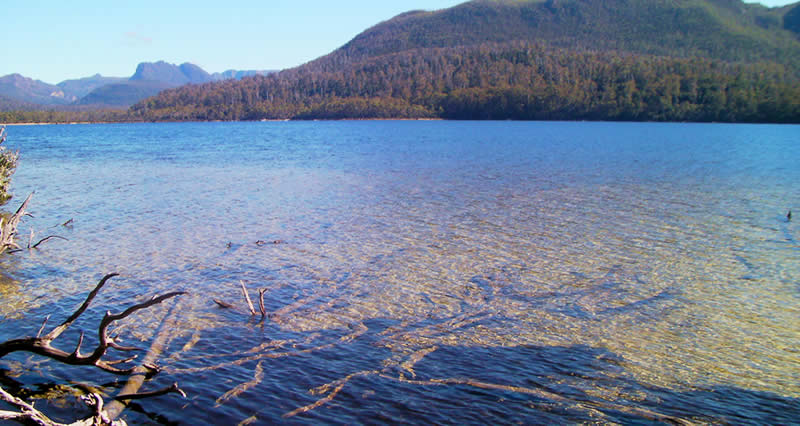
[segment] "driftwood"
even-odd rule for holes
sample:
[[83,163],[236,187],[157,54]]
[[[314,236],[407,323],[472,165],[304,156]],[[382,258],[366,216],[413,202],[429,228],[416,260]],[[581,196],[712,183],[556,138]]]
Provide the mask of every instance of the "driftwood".
[[17,234],[17,228],[23,216],[25,216],[28,205],[34,193],[31,193],[13,215],[7,220],[4,218],[0,218],[0,253],[10,249],[21,249],[19,245],[14,240]]
[[[97,331],[98,335],[97,347],[87,354],[83,354],[81,350],[84,334],[81,333],[75,348],[72,352],[67,352],[52,346],[53,341],[63,334],[87,309],[99,292],[107,282],[119,274],[109,274],[102,278],[78,309],[62,323],[43,336],[48,317],[44,321],[37,336],[15,339],[0,343],[0,358],[14,352],[27,352],[44,356],[69,365],[81,365],[92,366],[113,374],[122,375],[142,375],[142,380],[158,372],[159,368],[151,362],[146,362],[141,365],[126,368],[121,366],[132,362],[136,356],[121,359],[109,360],[104,358],[109,348],[124,352],[136,351],[136,348],[122,346],[108,335],[108,328],[115,322],[128,317],[138,311],[154,306],[174,297],[184,294],[184,292],[171,292],[131,306],[119,314],[113,314],[107,311],[100,323]],[[19,409],[19,413],[0,411],[0,419],[16,420],[41,425],[57,425],[30,405],[0,389],[0,399]],[[103,408],[102,397],[89,395],[85,400],[95,411],[94,417],[72,425],[96,425],[125,424],[111,421],[122,411],[117,408],[109,411]],[[123,392],[115,399],[122,400],[139,399],[171,393],[183,393],[175,383],[171,386],[154,392],[138,393],[138,386],[131,391]]]
[[33,404],[26,403],[25,401],[10,394],[0,386],[0,400],[18,409],[18,412],[0,410],[0,420],[13,420],[21,423],[45,426],[126,426],[126,422],[122,420],[115,421],[109,418],[104,409],[104,403],[102,398],[99,394],[93,393],[81,397],[82,401],[92,410],[92,416],[86,419],[80,420],[70,424],[64,424],[53,421],[34,407]]
[[107,281],[118,274],[110,274],[105,276],[89,294],[83,304],[65,321],[46,335],[9,340],[0,344],[0,358],[13,352],[23,351],[38,354],[71,365],[90,365],[111,373],[122,375],[132,374],[133,368],[125,369],[116,366],[128,362],[135,358],[110,361],[102,359],[110,347],[122,351],[132,351],[138,349],[120,346],[107,333],[108,327],[114,322],[123,319],[140,310],[150,307],[170,298],[184,294],[184,292],[174,292],[155,297],[145,302],[134,305],[119,314],[112,314],[108,311],[101,321],[98,330],[99,341],[97,347],[87,355],[81,354],[81,348],[83,337],[82,333],[73,352],[69,353],[54,347],[50,344],[70,327],[74,322],[88,307]]
[[[22,251],[22,248],[15,240],[18,234],[18,227],[20,222],[24,216],[31,216],[26,212],[33,194],[32,192],[13,215],[7,220],[4,218],[0,218],[0,253],[7,252],[12,253]],[[58,239],[67,240],[66,238],[55,235],[50,235],[39,240],[38,242],[34,243],[34,234],[32,229],[27,246],[28,250],[36,249],[42,244],[52,239]]]
[[[257,313],[244,282],[240,280],[240,285],[243,297],[245,301],[249,313],[253,316],[257,315]],[[268,289],[262,288],[258,290],[259,296],[259,309],[262,321],[268,317],[264,303],[264,295]],[[212,299],[220,308],[236,310],[236,306],[230,303],[216,299]]]

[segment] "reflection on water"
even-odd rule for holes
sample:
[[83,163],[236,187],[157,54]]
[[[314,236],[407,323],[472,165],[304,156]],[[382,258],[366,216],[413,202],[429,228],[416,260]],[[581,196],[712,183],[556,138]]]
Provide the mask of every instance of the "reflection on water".
[[[186,402],[167,397],[142,403],[129,419],[184,421],[215,418],[220,422],[302,420],[313,422],[630,422],[673,419],[741,422],[790,421],[800,415],[800,290],[797,227],[784,216],[800,198],[798,127],[574,123],[460,123],[352,122],[19,127],[10,136],[24,156],[14,184],[18,196],[36,188],[29,227],[70,238],[15,257],[10,280],[1,282],[3,338],[36,333],[46,312],[63,319],[106,271],[124,273],[97,301],[95,322],[105,308],[118,309],[154,293],[186,288],[192,294],[129,321],[121,333],[145,347],[167,314],[176,322],[161,373],[151,386],[179,381],[191,397]],[[255,296],[262,287],[268,320],[246,314],[238,283],[241,279]],[[23,361],[15,369],[38,371],[43,380],[66,380],[69,372],[27,367]],[[242,306],[237,310],[219,309],[212,298]],[[72,228],[57,226],[73,218]]]

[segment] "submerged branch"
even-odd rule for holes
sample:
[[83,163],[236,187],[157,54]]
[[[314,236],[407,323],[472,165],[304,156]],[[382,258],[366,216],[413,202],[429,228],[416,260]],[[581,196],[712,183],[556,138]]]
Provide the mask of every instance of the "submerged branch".
[[146,392],[139,392],[131,394],[118,395],[113,399],[120,400],[125,400],[127,401],[144,399],[174,393],[180,394],[183,398],[187,397],[183,390],[180,389],[177,382],[169,386],[159,390]]
[[10,353],[22,351],[41,355],[69,365],[91,365],[111,373],[121,375],[129,375],[135,372],[133,368],[123,369],[116,366],[132,359],[130,358],[123,360],[102,360],[109,347],[130,350],[134,348],[123,348],[116,344],[108,335],[108,327],[114,322],[125,318],[138,311],[160,303],[168,299],[184,294],[184,292],[174,292],[155,297],[145,302],[135,304],[119,314],[106,313],[98,329],[98,346],[88,355],[82,355],[80,350],[83,339],[83,332],[73,352],[69,353],[52,346],[52,342],[67,330],[86,310],[109,279],[119,274],[106,274],[88,295],[82,305],[69,317],[61,324],[41,338],[41,333],[46,323],[42,327],[36,337],[30,337],[15,339],[0,343],[0,358]]
[[224,394],[216,400],[216,407],[220,406],[229,400],[236,397],[259,384],[263,381],[264,377],[263,361],[260,361],[256,366],[253,379],[250,381],[239,385]]
[[244,297],[246,301],[248,308],[252,315],[256,315],[256,310],[255,312],[254,306],[250,298],[246,288],[244,282],[240,280],[241,289]]
[[29,248],[36,249],[36,248],[43,243],[52,239],[59,239],[63,240],[68,241],[68,239],[60,236],[55,235],[51,235],[44,238],[43,238],[36,243],[29,247]]

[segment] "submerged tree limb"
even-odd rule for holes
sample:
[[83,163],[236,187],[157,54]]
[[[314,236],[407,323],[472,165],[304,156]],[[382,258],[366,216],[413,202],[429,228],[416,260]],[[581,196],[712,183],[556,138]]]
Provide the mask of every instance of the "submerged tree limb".
[[245,383],[239,385],[224,394],[216,400],[216,407],[220,406],[229,400],[236,397],[259,384],[263,381],[264,377],[263,361],[260,361],[256,366],[253,379]]
[[[0,358],[14,352],[25,351],[48,357],[63,363],[73,365],[91,365],[108,372],[120,375],[129,375],[133,373],[133,368],[123,369],[117,367],[120,361],[110,361],[102,359],[109,347],[120,348],[113,339],[108,336],[108,328],[113,322],[123,319],[140,310],[145,309],[171,298],[184,294],[184,292],[174,292],[151,298],[147,301],[133,305],[121,313],[117,314],[106,313],[98,328],[98,346],[89,354],[84,356],[81,352],[81,346],[83,339],[83,332],[81,335],[74,351],[70,353],[54,347],[50,344],[72,325],[76,319],[82,315],[108,280],[118,274],[109,274],[104,277],[89,294],[83,303],[68,319],[44,336],[30,337],[15,339],[0,343]],[[132,348],[122,348],[127,350]]]
[[132,374],[123,388],[120,392],[121,397],[117,397],[114,401],[110,402],[106,410],[111,419],[117,418],[126,408],[130,400],[140,398],[135,395],[144,395],[143,398],[172,393],[178,393],[185,397],[184,392],[177,387],[177,383],[167,388],[153,392],[139,392],[145,381],[158,367],[153,366],[172,338],[180,311],[174,303],[162,324],[159,331],[149,350],[143,359],[142,364],[134,368]]
[[34,244],[29,243],[28,248],[30,249],[34,249],[38,248],[38,246],[52,239],[59,239],[63,240],[68,241],[68,239],[57,235],[51,235],[41,239],[37,242]]
[[64,424],[53,421],[33,406],[23,400],[12,395],[0,387],[0,400],[10,405],[19,410],[18,412],[0,410],[0,420],[11,420],[26,424],[31,424],[41,426],[125,426],[128,424],[122,420],[116,421],[111,420],[104,410],[104,405],[102,397],[98,394],[92,393],[81,397],[84,403],[92,410],[92,414],[89,418],[81,420],[68,424]]
[[[0,343],[0,358],[14,352],[24,351],[44,356],[69,365],[90,365],[111,373],[121,375],[137,374],[141,376],[141,381],[160,370],[149,358],[153,349],[141,365],[128,368],[117,367],[121,364],[127,364],[134,360],[136,356],[113,360],[103,359],[109,348],[124,351],[139,350],[118,345],[107,333],[110,325],[135,313],[153,306],[180,295],[185,292],[173,292],[153,297],[146,301],[132,305],[117,315],[107,311],[99,325],[97,347],[87,355],[80,353],[84,335],[82,331],[73,352],[67,352],[52,346],[53,341],[63,334],[87,309],[107,282],[119,274],[111,273],[102,278],[82,303],[65,321],[43,336],[41,336],[47,323],[47,317],[36,336],[10,340]],[[30,405],[0,389],[0,398],[21,411],[17,412],[0,412],[0,419],[14,420],[43,425],[60,425],[49,420]],[[102,398],[98,395],[89,395],[83,400],[96,411],[92,418],[75,423],[72,425],[120,425],[125,423],[112,421],[121,413],[126,404],[110,404],[104,410]],[[132,389],[126,387],[116,399],[120,400],[141,399],[171,393],[179,393],[185,396],[175,383],[171,386],[154,392],[137,393],[139,387]],[[158,337],[153,345],[158,345]]]
[[10,394],[0,387],[0,400],[4,401],[19,410],[18,412],[8,411],[0,411],[0,420],[12,420],[44,426],[49,426],[57,424],[34,408],[32,404],[27,403],[21,399]]

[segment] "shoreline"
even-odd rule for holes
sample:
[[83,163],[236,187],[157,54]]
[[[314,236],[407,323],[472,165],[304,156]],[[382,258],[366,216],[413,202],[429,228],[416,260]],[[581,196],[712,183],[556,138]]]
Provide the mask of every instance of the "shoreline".
[[337,119],[323,118],[315,118],[301,119],[292,118],[288,119],[233,120],[159,121],[97,121],[75,122],[16,122],[4,123],[0,122],[0,126],[34,126],[69,125],[136,124],[190,123],[242,123],[305,122],[335,122],[374,121],[446,121],[457,122],[461,121],[468,122],[570,122],[578,123],[583,122],[606,123],[637,123],[712,124],[751,125],[800,125],[800,123],[786,122],[711,121],[627,121],[605,120],[512,120],[508,119],[484,120],[464,120],[441,118],[341,118]]
[[115,122],[65,122],[61,123],[55,122],[33,122],[29,123],[21,122],[16,122],[12,123],[0,123],[0,125],[5,126],[27,126],[25,125],[34,126],[57,125],[75,125],[98,124],[112,124]]

